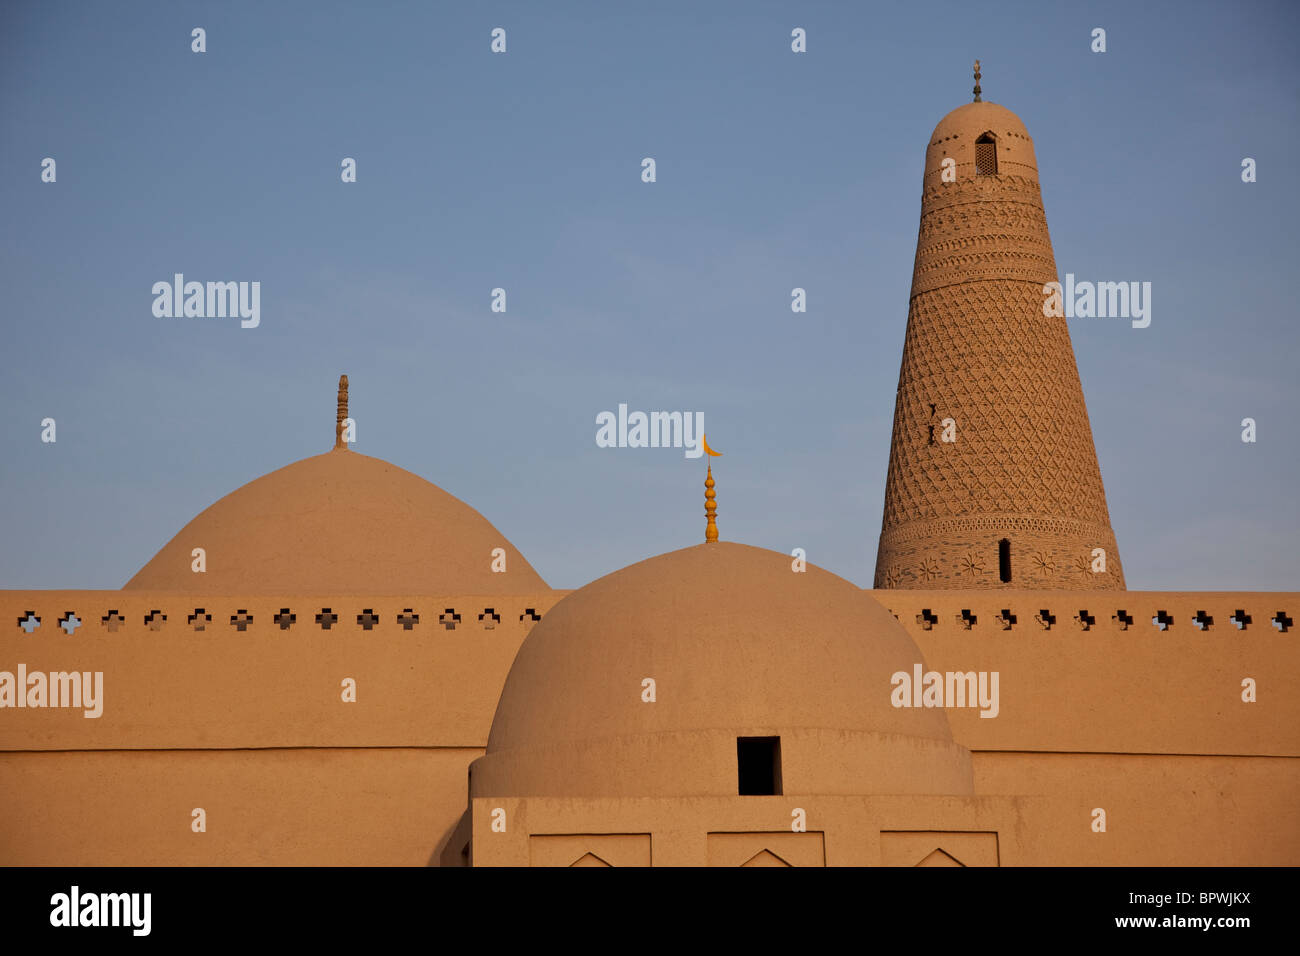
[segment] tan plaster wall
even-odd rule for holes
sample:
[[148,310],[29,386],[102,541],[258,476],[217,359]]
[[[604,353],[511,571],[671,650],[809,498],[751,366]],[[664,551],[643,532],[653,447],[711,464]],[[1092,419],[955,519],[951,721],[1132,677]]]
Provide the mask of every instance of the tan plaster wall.
[[[527,607],[544,615],[564,592],[515,596],[309,596],[247,597],[105,591],[0,591],[0,670],[104,671],[104,716],[88,720],[81,709],[0,709],[0,864],[83,865],[426,865],[465,809],[468,764],[482,751],[505,674],[532,622]],[[190,832],[191,809],[201,806],[209,812],[207,833]],[[58,627],[57,619],[71,609],[84,622],[70,636]],[[329,605],[340,619],[328,632],[316,624],[314,615]],[[340,682],[345,675],[357,680],[357,703],[342,702]],[[16,625],[31,609],[43,620],[30,636]],[[213,616],[200,633],[187,621],[197,606]],[[283,606],[298,618],[287,632],[272,621]],[[421,620],[408,632],[395,619],[408,606]],[[241,632],[229,622],[239,609],[251,613],[254,622]],[[448,607],[462,615],[454,631],[437,623]],[[167,615],[159,630],[151,630],[144,619],[155,608]],[[369,607],[380,620],[366,631],[355,619]],[[488,606],[502,619],[488,630],[477,619]],[[114,632],[101,620],[112,609],[124,620]]]
[[[482,752],[501,683],[527,627],[517,619],[527,606],[544,614],[563,593],[514,598],[313,596],[263,599],[92,591],[0,591],[0,668],[104,670],[105,716],[89,721],[78,711],[0,709],[0,863],[58,865],[259,864],[425,865],[465,811],[467,765]],[[943,798],[894,797],[902,815],[863,837],[861,811],[840,829],[814,815],[841,797],[809,796],[809,829],[825,832],[828,863],[881,859],[879,830],[1000,832],[1001,865],[1294,865],[1300,861],[1300,707],[1294,692],[1300,663],[1295,628],[1281,634],[1268,620],[1279,611],[1296,616],[1296,593],[1119,593],[1099,596],[1067,592],[888,592],[874,592],[914,637],[930,670],[1000,670],[1000,717],[981,720],[975,710],[947,709],[956,741],[971,749],[979,806],[1015,806],[1014,818],[945,816]],[[651,833],[656,862],[708,863],[708,833],[788,829],[790,796],[655,800],[550,800],[546,805],[568,809],[533,833]],[[359,680],[359,703],[339,702],[336,676],[344,668]],[[197,605],[214,615],[207,631],[195,632],[184,621]],[[293,607],[299,621],[286,633],[270,622],[281,606]],[[1259,680],[1259,702],[1240,703],[1242,674]],[[326,633],[313,616],[325,604],[339,612],[340,623]],[[403,631],[394,616],[409,605],[422,616],[414,631]],[[476,621],[484,606],[495,606],[503,622],[488,632]],[[192,834],[190,811],[200,805],[208,811],[208,833]],[[67,609],[85,622],[69,637],[54,622]],[[44,619],[31,637],[15,626],[27,609]],[[1091,809],[1100,805],[1109,814],[1106,834],[1091,832]],[[239,607],[255,615],[249,630],[239,633],[228,621]],[[367,606],[381,616],[373,631],[363,631],[354,619]],[[447,606],[463,615],[454,632],[435,623]],[[150,631],[143,618],[155,607],[168,615],[161,631]],[[111,607],[126,620],[113,634],[99,620]],[[1240,607],[1254,619],[1242,633],[1227,618]],[[1018,615],[1010,632],[993,621],[1003,607]],[[1158,609],[1174,617],[1167,632],[1149,623]],[[1190,623],[1199,609],[1214,617],[1209,632]],[[1089,610],[1097,622],[1084,632],[1075,603]],[[1044,608],[1058,618],[1048,631],[1033,619]],[[1125,631],[1111,617],[1122,607],[1135,622]],[[956,621],[963,608],[977,617],[969,631]],[[928,630],[915,621],[924,609],[936,620]]]
[[[505,676],[532,621],[519,619],[529,607],[543,615],[563,595],[559,591],[519,596],[323,596],[231,597],[91,591],[0,591],[0,669],[14,672],[21,661],[30,671],[103,671],[104,715],[88,720],[79,709],[0,709],[0,751],[53,749],[431,746],[483,747]],[[58,627],[56,619],[71,609],[85,622],[70,636]],[[27,610],[35,610],[43,623],[29,636],[16,625]],[[326,605],[340,616],[337,625],[323,631],[314,618]],[[196,631],[187,619],[200,606],[213,616],[203,632]],[[298,619],[286,632],[272,620],[282,607],[290,607]],[[395,619],[407,606],[415,609],[421,620],[408,632]],[[349,676],[357,682],[356,703],[343,703],[341,681]],[[503,618],[493,629],[485,629],[477,617],[490,606]],[[380,620],[369,632],[357,624],[357,615],[371,608]],[[452,631],[438,623],[446,608],[454,608],[462,620]],[[126,621],[114,633],[101,621],[109,610],[117,610]],[[143,621],[154,608],[167,614],[160,630],[151,630]],[[254,621],[241,633],[229,620],[244,609]]]
[[[1039,866],[1222,866],[1295,865],[1300,861],[1300,758],[1231,758],[997,753],[974,755],[978,792],[974,798],[923,796],[839,797],[820,795],[669,799],[603,799],[486,797],[473,800],[473,865],[570,865],[588,851],[597,853],[608,834],[648,833],[653,866],[741,865],[765,847],[795,865],[819,865],[801,844],[784,853],[781,846],[818,833],[826,865],[918,865],[939,847],[966,865]],[[528,847],[541,833],[564,846],[568,859],[540,859]],[[808,834],[791,834],[790,825],[794,808],[804,809]],[[492,830],[492,811],[505,810],[505,833]],[[449,853],[457,853],[470,831],[466,828],[447,844]],[[1095,807],[1105,810],[1105,832],[1093,831]],[[719,842],[734,844],[725,854],[717,851]]]
[[[1011,750],[1300,756],[1300,636],[1294,626],[1284,634],[1267,621],[1281,609],[1295,619],[1300,598],[1296,593],[1058,592],[959,593],[939,591],[876,591],[871,593],[897,616],[917,644],[929,669],[940,671],[999,671],[1000,714],[995,718],[980,718],[976,709],[950,708],[947,713],[955,740],[973,751]],[[1257,681],[1257,702],[1243,703],[1241,680],[1249,676]],[[1238,609],[1245,609],[1254,620],[1240,632],[1228,618]],[[1167,611],[1174,623],[1162,632],[1150,622],[1159,610]],[[1008,632],[995,620],[1003,609],[1011,610],[1018,621]],[[1208,631],[1200,631],[1191,620],[1202,609],[1214,619]],[[1112,618],[1125,609],[1135,622],[1124,631]],[[1075,618],[1084,609],[1097,621],[1085,632]],[[963,610],[970,610],[977,620],[968,631],[958,621]],[[1057,621],[1046,630],[1035,618],[1048,609]],[[926,612],[937,621],[927,629],[916,620]]]
[[[393,749],[154,751],[0,754],[0,865],[125,866],[198,865],[427,865],[464,811],[467,764],[482,752],[475,749]],[[206,810],[206,833],[191,832],[193,808]]]
[[[1294,866],[1300,864],[1300,758],[977,753],[973,755],[977,792],[984,794],[1009,792],[1051,795],[1047,801],[1032,803],[1024,818],[1024,856],[1029,865],[1143,866]],[[1092,832],[1093,808],[1106,810],[1106,833]]]
[[[1026,857],[1019,847],[1028,817],[1038,802],[1037,817],[1050,816],[1047,803],[1026,798],[917,796],[842,797],[798,794],[772,797],[710,797],[683,799],[482,798],[471,801],[471,825],[458,838],[472,831],[474,866],[527,866],[538,858],[533,848],[539,835],[564,846],[570,860],[563,864],[551,856],[540,865],[569,865],[600,845],[612,834],[649,834],[651,866],[741,865],[766,848],[798,865],[869,866],[896,863],[913,852],[906,866],[921,862],[936,846],[979,847],[970,854],[972,865],[999,865],[988,858],[987,837],[970,838],[970,834],[996,834],[1000,865],[1023,865]],[[791,827],[795,807],[805,810],[807,832],[795,833]],[[493,810],[504,810],[505,831],[493,830]]]

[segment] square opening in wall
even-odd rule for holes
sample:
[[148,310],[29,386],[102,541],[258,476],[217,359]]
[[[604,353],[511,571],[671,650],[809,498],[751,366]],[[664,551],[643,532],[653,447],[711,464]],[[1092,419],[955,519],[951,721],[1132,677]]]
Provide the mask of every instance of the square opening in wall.
[[780,752],[780,737],[737,737],[738,793],[742,795],[782,795]]

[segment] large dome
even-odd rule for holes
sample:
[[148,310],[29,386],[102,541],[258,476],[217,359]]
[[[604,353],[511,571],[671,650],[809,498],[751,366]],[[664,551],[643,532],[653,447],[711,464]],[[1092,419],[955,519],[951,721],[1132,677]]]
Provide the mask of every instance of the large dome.
[[[470,770],[473,796],[665,796],[737,794],[737,737],[779,737],[784,793],[971,793],[970,753],[953,743],[946,715],[941,709],[895,708],[891,703],[891,675],[923,662],[919,649],[891,614],[854,584],[811,565],[796,574],[789,555],[733,543],[709,543],[649,559],[599,579],[560,601],[532,631],[519,650],[496,711],[485,755]],[[647,677],[655,681],[655,702],[643,701]]]
[[[547,585],[508,540],[476,510],[422,478],[382,460],[344,449],[338,449],[290,464],[238,488],[195,517],[125,585],[126,589],[214,593],[449,594],[529,593],[548,590]],[[196,574],[191,568],[193,548],[205,549],[206,572]],[[496,547],[506,551],[506,572],[492,572],[491,565]]]

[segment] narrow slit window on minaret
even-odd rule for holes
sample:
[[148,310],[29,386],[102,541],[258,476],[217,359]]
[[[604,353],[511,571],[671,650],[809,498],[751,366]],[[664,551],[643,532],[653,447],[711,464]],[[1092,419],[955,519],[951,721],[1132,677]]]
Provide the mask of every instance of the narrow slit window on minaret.
[[1001,539],[999,542],[999,563],[1000,579],[1002,583],[1009,583],[1011,580],[1011,552],[1009,539]]
[[996,140],[992,132],[985,132],[978,137],[975,144],[976,154],[976,169],[977,175],[994,175],[998,174]]

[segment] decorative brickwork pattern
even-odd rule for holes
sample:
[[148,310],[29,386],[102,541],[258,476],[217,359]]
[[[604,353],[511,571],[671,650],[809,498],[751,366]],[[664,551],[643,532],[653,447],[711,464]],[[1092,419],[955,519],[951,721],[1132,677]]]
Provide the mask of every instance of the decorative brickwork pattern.
[[[1116,590],[1126,586],[1065,318],[1043,316],[1044,285],[1058,278],[1033,159],[1032,144],[1012,115],[994,104],[972,104],[942,122],[929,151],[907,329],[900,372],[875,583],[876,588],[935,588]],[[996,136],[1001,174],[976,175],[974,143],[987,130]],[[941,182],[939,164],[945,155],[957,157],[956,182]],[[1002,580],[998,541],[1010,540],[1010,581]],[[1104,551],[1104,571],[1096,560],[1098,547]]]

